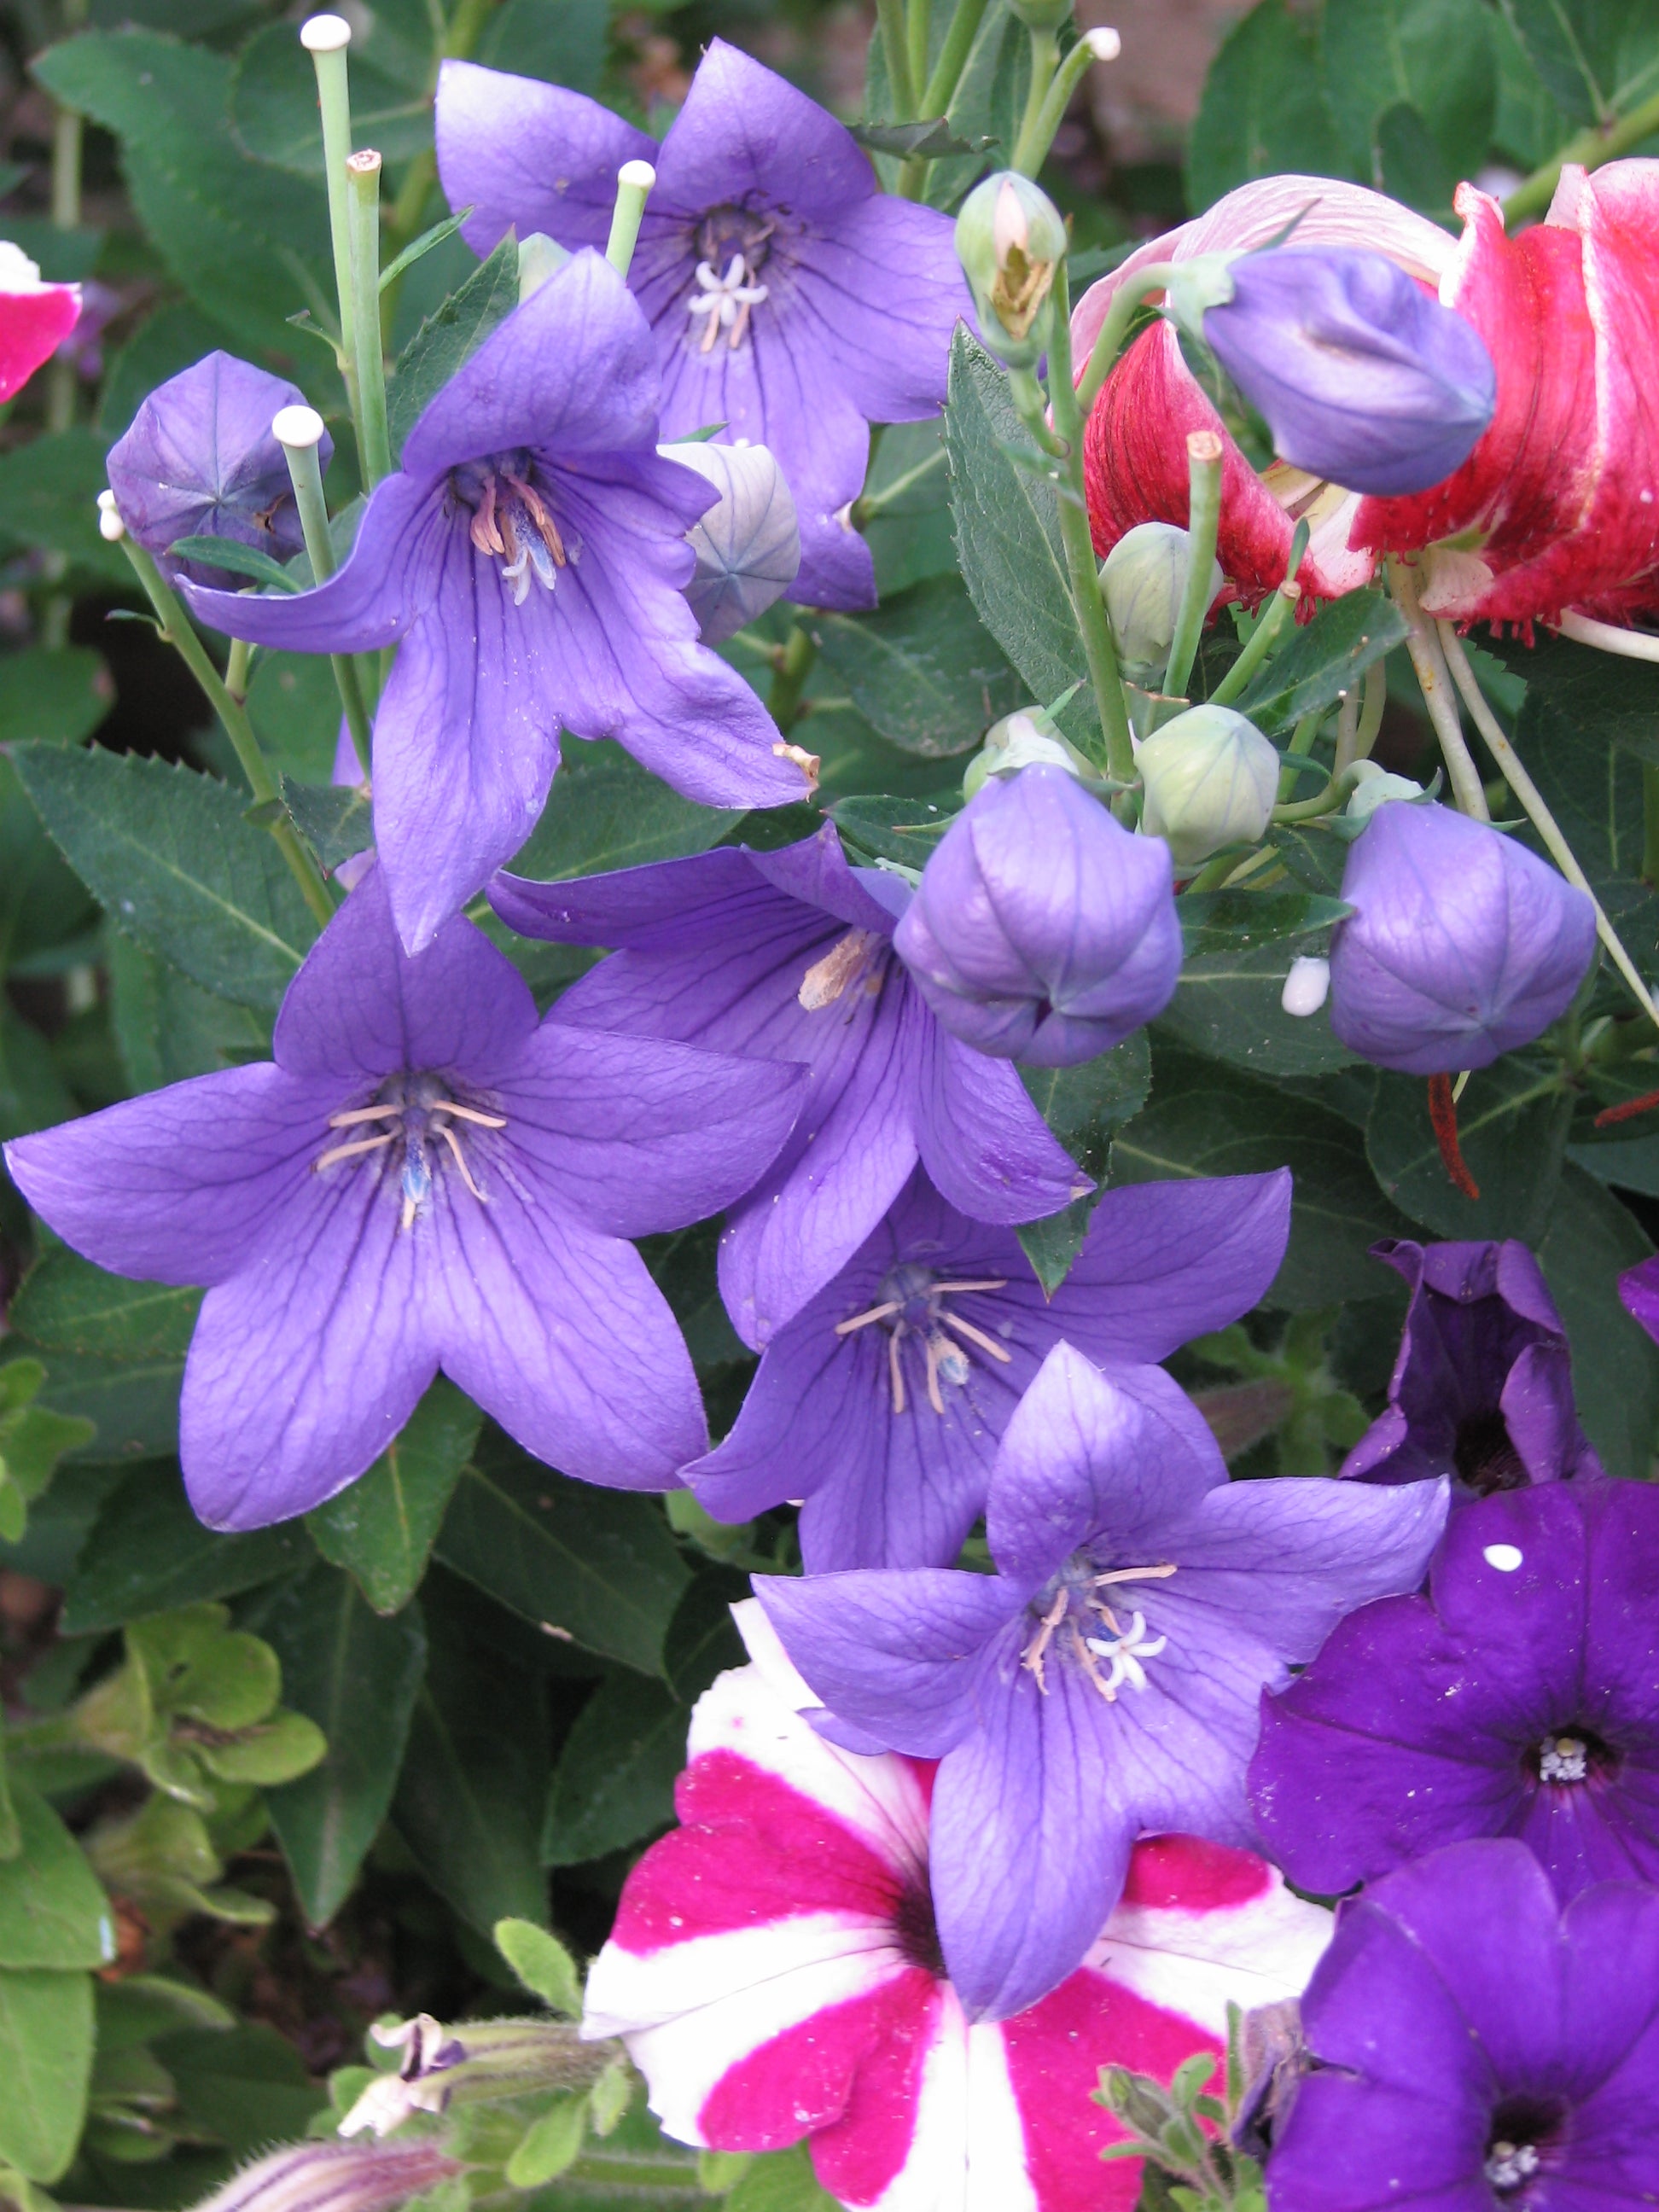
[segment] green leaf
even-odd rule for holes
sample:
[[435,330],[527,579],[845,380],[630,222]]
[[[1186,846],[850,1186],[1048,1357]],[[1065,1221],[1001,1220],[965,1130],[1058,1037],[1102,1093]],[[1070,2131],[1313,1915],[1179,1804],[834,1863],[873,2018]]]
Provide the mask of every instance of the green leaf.
[[45,434],[0,454],[0,543],[62,555],[75,569],[128,592],[133,588],[132,570],[119,546],[106,543],[99,534],[96,497],[108,482],[103,441],[88,429],[78,427]]
[[127,431],[145,398],[161,385],[222,343],[225,332],[188,302],[174,301],[149,314],[108,360],[98,405],[96,426],[100,440],[112,444]]
[[[1597,721],[1572,717],[1529,688],[1516,727],[1516,746],[1612,922],[1638,967],[1650,974],[1659,961],[1659,899],[1642,878],[1644,804],[1641,767],[1633,752],[1610,744]],[[1516,834],[1542,854],[1542,842],[1528,827]]]
[[283,800],[289,817],[310,845],[321,867],[328,873],[374,844],[372,807],[368,790],[361,786],[310,785],[283,778]]
[[307,1774],[268,1793],[268,1808],[307,1921],[313,1928],[327,1925],[346,1899],[392,1802],[414,1706],[426,1665],[426,1638],[417,1607],[388,1621],[368,1608],[349,1577],[320,1565],[286,1589],[261,1619],[260,1632],[281,1658],[285,1702],[315,1723],[327,1741],[326,1757]]
[[1405,640],[1407,626],[1397,606],[1375,589],[1352,592],[1322,608],[1313,622],[1297,629],[1236,702],[1237,709],[1267,729],[1291,725],[1308,714],[1332,707],[1343,692],[1352,690],[1364,671]]
[[15,1859],[22,1847],[21,1831],[9,1784],[3,1727],[0,1725],[0,1867]]
[[492,1930],[495,1944],[520,1981],[551,2008],[572,2018],[580,2018],[583,2004],[581,1984],[574,1960],[564,1945],[544,1928],[523,1918],[504,1917]]
[[198,988],[176,969],[106,925],[103,955],[109,978],[112,1024],[128,1081],[135,1092],[152,1090],[200,1074],[270,1056],[270,1024],[249,1010]]
[[830,2212],[838,2201],[822,2188],[817,2179],[807,2146],[804,2142],[787,2150],[755,2156],[725,2200],[726,2212]]
[[66,2170],[74,2154],[85,2115],[94,2047],[93,1984],[89,1974],[31,1970],[0,1972],[0,2165],[9,2164],[33,2181],[51,2184]]
[[896,860],[904,866],[921,870],[960,810],[960,804],[945,800],[856,796],[837,801],[828,810],[847,841],[873,858]]
[[579,1715],[562,1752],[549,1794],[541,1855],[550,1865],[565,1866],[602,1856],[635,1843],[672,1824],[674,1782],[686,1763],[687,1711],[665,1683],[620,1673],[604,1680]]
[[588,2109],[586,2094],[568,2094],[561,2097],[532,2123],[508,2158],[504,2170],[506,2180],[515,2189],[530,2190],[541,2187],[565,2172],[574,2163],[580,2150],[587,2131]]
[[969,142],[955,136],[946,118],[898,123],[861,124],[852,126],[850,135],[867,150],[903,159],[915,157],[929,160],[982,154],[996,142],[988,135]]
[[[1057,492],[1048,477],[1016,464],[1010,453],[1021,452],[1043,461],[1011,403],[1006,375],[961,324],[953,337],[945,429],[957,550],[963,580],[978,615],[1038,702],[1048,702],[1081,682],[1074,709],[1086,699],[1087,672],[1069,590],[1060,530]],[[1070,732],[1073,716],[1061,718]]]
[[480,43],[477,58],[484,65],[517,75],[539,78],[572,90],[593,94],[599,94],[605,63],[609,28],[607,0],[508,0],[490,21]]
[[175,1467],[159,1462],[132,1469],[106,1502],[77,1560],[67,1592],[61,1630],[70,1637],[106,1630],[142,1616],[203,1600],[224,1599],[307,1563],[307,1549],[300,1529],[292,1523],[246,1534],[222,1535],[204,1527],[190,1509]]
[[541,881],[556,881],[702,853],[728,836],[741,816],[698,805],[683,798],[610,742],[591,746],[567,738],[563,762],[537,829],[510,864],[512,872]]
[[270,2148],[273,2142],[303,2137],[313,2116],[327,2106],[326,2090],[313,2082],[295,2047],[270,2026],[258,2022],[240,2025],[226,2033],[215,2029],[192,2030],[167,2036],[159,2052],[173,2080],[185,2120],[222,2142],[238,2160]]
[[91,1421],[95,1432],[89,1442],[65,1455],[78,1462],[95,1464],[155,1457],[177,1449],[178,1403],[184,1363],[182,1355],[166,1354],[134,1361],[61,1352],[47,1355],[47,1394],[53,1410],[71,1419]]
[[1559,1069],[1511,1054],[1473,1074],[1456,1107],[1460,1150],[1481,1195],[1472,1200],[1454,1184],[1443,1161],[1428,1111],[1427,1081],[1384,1072],[1380,1078],[1366,1133],[1366,1150],[1381,1188],[1407,1215],[1439,1236],[1463,1240],[1512,1237],[1535,1243],[1548,1220],[1562,1167],[1573,1101]]
[[959,755],[978,744],[991,724],[1010,713],[1027,699],[1021,680],[981,624],[959,578],[941,575],[915,585],[866,616],[822,614],[809,622],[810,633],[848,690],[856,708],[882,735],[907,752],[932,758]]
[[1297,890],[1185,893],[1177,902],[1187,953],[1175,995],[1158,1018],[1158,1029],[1197,1052],[1261,1074],[1306,1077],[1328,1073],[1353,1064],[1355,1057],[1339,1043],[1323,1013],[1302,1018],[1286,1014],[1281,1003],[1284,981],[1295,958],[1326,953],[1330,927],[1349,910],[1338,900]]
[[483,1417],[475,1404],[441,1376],[428,1389],[400,1435],[361,1479],[306,1516],[306,1527],[323,1558],[351,1574],[370,1606],[381,1615],[395,1614],[408,1602],[421,1582],[438,1530],[463,1468],[477,1446]]
[[872,553],[880,596],[884,602],[913,584],[935,575],[957,576],[950,503],[950,475],[942,416],[908,424],[889,426],[871,463],[865,495],[871,506],[861,528]]
[[1610,122],[1618,106],[1617,67],[1619,36],[1628,8],[1607,5],[1607,0],[1499,0],[1499,3],[1535,73],[1565,116],[1578,126]]
[[167,549],[171,556],[181,560],[210,563],[218,568],[251,579],[287,594],[296,594],[305,588],[301,581],[272,557],[236,540],[212,535],[191,535],[176,540]]
[[744,1666],[748,1656],[732,1615],[731,1606],[751,1595],[747,1577],[733,1569],[714,1565],[699,1572],[684,1593],[671,1622],[665,1642],[665,1668],[671,1687],[683,1705],[690,1706],[722,1671]]
[[1478,163],[1491,139],[1497,100],[1497,72],[1488,10],[1479,0],[1325,0],[1322,21],[1324,82],[1346,156],[1355,173],[1382,184],[1372,166],[1378,124],[1384,112],[1401,102],[1418,113],[1437,154],[1448,163]]
[[1367,1248],[1378,1238],[1411,1234],[1407,1222],[1377,1191],[1358,1130],[1333,1110],[1232,1070],[1161,1045],[1156,1049],[1152,1102],[1115,1139],[1110,1168],[1113,1185],[1175,1177],[1254,1173],[1287,1166],[1293,1170],[1290,1249],[1268,1296],[1274,1304],[1297,1311],[1377,1294],[1377,1285]]
[[317,927],[273,840],[243,820],[244,798],[216,780],[156,759],[98,751],[77,752],[30,744],[12,755],[19,775],[56,843],[120,929],[167,960],[204,988],[264,1013],[274,1011],[317,933]]
[[518,304],[517,246],[510,233],[455,293],[424,321],[397,362],[388,393],[389,428],[394,456],[425,407]]
[[651,1499],[570,1481],[535,1461],[492,1429],[464,1472],[435,1547],[438,1559],[520,1616],[567,1635],[579,1645],[650,1675],[662,1673],[665,1634],[689,1577],[659,1509]]
[[1194,211],[1202,211],[1235,187],[1256,177],[1281,173],[1338,176],[1350,174],[1322,83],[1314,38],[1281,0],[1262,0],[1229,31],[1210,65],[1197,118],[1188,139],[1187,200]]
[[428,253],[456,234],[473,210],[468,207],[440,221],[417,237],[380,271],[379,289],[382,294],[393,283]]
[[1612,655],[1540,629],[1530,647],[1519,638],[1486,640],[1486,647],[1512,674],[1526,682],[1526,716],[1520,733],[1524,739],[1528,726],[1569,729],[1624,748],[1638,757],[1659,765],[1659,670],[1651,664]]
[[1372,167],[1379,186],[1389,196],[1444,222],[1451,219],[1453,198],[1462,173],[1460,166],[1443,155],[1421,113],[1408,103],[1398,102],[1386,109],[1376,120]]
[[[236,61],[229,89],[229,113],[234,135],[249,155],[308,179],[324,173],[321,134],[314,65],[289,23],[273,23],[247,41]],[[388,162],[406,161],[432,146],[431,101],[375,66],[371,38],[368,52],[361,53],[354,39],[350,70],[351,117],[355,141],[378,149]]]
[[250,719],[269,760],[284,779],[296,779],[312,786],[330,786],[342,716],[339,695],[328,656],[262,651],[256,663],[247,700]]
[[1024,1086],[1054,1133],[1097,1187],[1057,1213],[1018,1230],[1022,1247],[1048,1296],[1060,1287],[1081,1248],[1094,1208],[1105,1185],[1112,1136],[1145,1107],[1152,1080],[1151,1056],[1145,1033],[1137,1033],[1091,1061],[1066,1069],[1020,1068]]
[[1620,1273],[1652,1256],[1653,1246],[1627,1209],[1571,1161],[1563,1170],[1537,1255],[1566,1328],[1571,1348],[1574,1390],[1581,1421],[1612,1476],[1650,1480],[1656,1430],[1659,1430],[1659,1349],[1625,1310],[1616,1293]]
[[0,657],[0,744],[30,740],[66,745],[79,744],[96,729],[114,703],[114,686],[100,656],[88,647],[71,646],[52,650],[33,646]]
[[0,1863],[0,1969],[94,1970],[108,1965],[116,1955],[115,1929],[110,1904],[79,1845],[46,1801],[20,1778],[12,1784],[12,1800],[20,1833],[21,1855]]
[[64,1247],[46,1253],[32,1270],[16,1294],[9,1316],[15,1332],[49,1352],[66,1352],[130,1360],[183,1358],[188,1349],[203,1294],[199,1290],[133,1281],[107,1273]]

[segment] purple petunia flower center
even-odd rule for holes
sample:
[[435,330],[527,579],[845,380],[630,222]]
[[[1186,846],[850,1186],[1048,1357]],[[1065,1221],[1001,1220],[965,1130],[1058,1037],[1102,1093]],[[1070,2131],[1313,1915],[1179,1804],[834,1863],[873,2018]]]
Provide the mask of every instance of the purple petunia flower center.
[[1142,1692],[1149,1686],[1143,1662],[1158,1656],[1167,1647],[1167,1636],[1149,1636],[1145,1614],[1123,1601],[1121,1586],[1166,1580],[1178,1571],[1175,1563],[1106,1567],[1088,1550],[1079,1550],[1026,1607],[1031,1627],[1019,1664],[1034,1676],[1040,1692],[1048,1693],[1048,1668],[1056,1662],[1078,1668],[1108,1703],[1115,1703],[1121,1685]]
[[1461,1482],[1477,1496],[1483,1497],[1528,1486],[1531,1478],[1512,1440],[1504,1415],[1498,1407],[1491,1407],[1468,1416],[1459,1424],[1451,1453]]
[[1549,2152],[1559,2139],[1566,2108],[1556,2099],[1522,2095],[1504,2099],[1493,2112],[1483,2173],[1499,2203],[1507,2205],[1523,2203],[1527,2185],[1547,2171]]
[[888,1332],[888,1367],[893,1415],[902,1415],[908,1402],[902,1350],[910,1340],[920,1343],[925,1364],[925,1392],[936,1415],[945,1412],[940,1382],[959,1388],[966,1384],[971,1372],[969,1347],[1006,1365],[1011,1362],[1011,1353],[983,1328],[951,1309],[946,1301],[954,1297],[995,1292],[1006,1287],[1007,1279],[940,1279],[931,1267],[919,1261],[905,1261],[889,1272],[879,1286],[875,1305],[836,1325],[836,1334],[844,1337],[878,1322]]
[[1611,1782],[1616,1778],[1621,1763],[1618,1752],[1594,1732],[1576,1723],[1565,1729],[1546,1735],[1528,1754],[1526,1765],[1539,1784],[1569,1789],[1578,1784]]
[[518,606],[529,596],[532,575],[550,593],[556,588],[557,572],[580,559],[581,542],[568,528],[562,532],[554,515],[551,490],[531,452],[519,448],[456,467],[450,474],[450,489],[459,506],[471,511],[469,538],[478,552],[496,560]]
[[739,205],[725,205],[707,212],[696,229],[693,248],[696,255],[693,288],[684,301],[691,326],[688,337],[696,352],[709,355],[722,340],[729,350],[738,351],[748,334],[752,310],[769,299],[769,287],[759,280],[780,225],[777,212]]
[[899,1948],[908,1962],[941,1980],[946,1978],[946,1970],[931,1893],[924,1877],[909,1881],[899,1894],[893,1911],[893,1924]]
[[474,1171],[494,1133],[507,1127],[506,1118],[454,1093],[461,1087],[440,1073],[402,1072],[383,1082],[369,1103],[341,1109],[327,1118],[330,1129],[346,1133],[316,1158],[313,1170],[321,1173],[351,1163],[355,1168],[369,1167],[375,1176],[400,1193],[400,1227],[407,1232],[431,1199],[434,1171],[456,1174],[476,1200],[488,1202]]

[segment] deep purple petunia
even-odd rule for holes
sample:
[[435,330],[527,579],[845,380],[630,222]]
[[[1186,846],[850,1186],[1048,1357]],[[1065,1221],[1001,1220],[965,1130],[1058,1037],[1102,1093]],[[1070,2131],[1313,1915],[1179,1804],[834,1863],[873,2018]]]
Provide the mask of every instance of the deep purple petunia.
[[561,726],[580,738],[613,737],[685,796],[716,806],[772,805],[805,796],[802,772],[775,750],[779,732],[744,679],[696,640],[696,622],[683,595],[696,565],[684,533],[716,497],[713,485],[656,453],[659,375],[650,332],[621,281],[598,254],[576,256],[513,313],[428,406],[405,439],[401,469],[370,497],[350,559],[322,587],[292,597],[191,592],[193,611],[230,635],[300,651],[358,651],[404,641],[375,720],[373,782],[376,838],[403,942],[416,951],[530,835],[558,763]]
[[657,168],[629,279],[653,328],[663,373],[663,435],[672,438],[722,423],[726,437],[769,447],[784,471],[798,509],[803,556],[792,594],[805,603],[853,609],[875,604],[872,556],[846,514],[864,487],[870,422],[906,422],[933,416],[945,401],[951,331],[969,305],[947,216],[878,191],[869,160],[844,127],[814,101],[739,50],[716,38],[704,54],[683,108],[661,144],[593,100],[551,85],[454,61],[443,64],[435,107],[439,169],[451,205],[474,209],[463,231],[476,250],[487,252],[509,228],[547,234],[570,248],[605,244],[619,167],[641,157]]
[[1157,1363],[1188,1339],[1235,1320],[1264,1295],[1282,1257],[1289,1226],[1290,1173],[1142,1184],[1106,1193],[1065,1284],[1048,1299],[1011,1230],[969,1219],[941,1198],[919,1168],[885,1218],[841,1273],[771,1340],[731,1434],[711,1453],[684,1471],[685,1480],[715,1517],[738,1522],[788,1498],[805,1498],[799,1528],[805,1571],[950,1565],[982,1505],[1002,1431],[1047,1353],[1062,1337],[1102,1366]]
[[1404,1239],[1377,1243],[1371,1253],[1401,1274],[1412,1291],[1386,1408],[1348,1455],[1341,1475],[1379,1482],[1408,1481],[1443,1474],[1454,1479],[1454,1502],[1536,1483],[1603,1473],[1577,1418],[1566,1332],[1534,1255],[1520,1241],[1421,1244]]
[[[278,410],[306,403],[296,386],[222,351],[215,351],[161,385],[143,400],[130,428],[107,454],[107,474],[121,517],[134,538],[160,561],[168,574],[235,591],[242,580],[229,571],[199,562],[179,563],[167,557],[172,544],[195,534],[226,538],[282,561],[297,554],[303,542],[285,455],[270,428]],[[317,448],[319,466],[327,469],[333,444],[325,431]]]
[[726,1202],[776,1147],[799,1107],[799,1078],[778,1066],[541,1020],[519,971],[468,921],[454,919],[413,959],[398,946],[381,871],[373,866],[307,957],[278,1013],[272,1061],[207,1074],[10,1144],[6,1164],[32,1205],[75,1249],[118,1274],[208,1287],[185,1368],[180,1412],[181,1456],[192,1504],[211,1527],[252,1528],[309,1510],[360,1475],[398,1433],[440,1366],[528,1449],[571,1475],[614,1486],[665,1489],[708,1440],[693,1370],[672,1314],[625,1237],[694,1222]]
[[719,1255],[721,1291],[738,1331],[758,1349],[852,1258],[902,1190],[918,1159],[952,1206],[975,1219],[1012,1225],[1054,1213],[1092,1186],[1050,1134],[1012,1066],[987,1059],[941,1030],[891,949],[892,931],[908,893],[896,876],[848,866],[832,824],[811,839],[774,853],[720,848],[694,858],[550,884],[498,877],[489,896],[501,916],[525,936],[620,948],[563,994],[560,1018],[808,1065],[811,1079],[791,1139],[731,1216]]
[[1619,1293],[1623,1304],[1650,1336],[1659,1341],[1659,1259],[1650,1259],[1624,1272],[1619,1279]]
[[1376,2212],[1400,2205],[1434,2212],[1650,2212],[1659,2190],[1659,1891],[1629,1882],[1601,1884],[1560,1909],[1543,1871],[1519,1842],[1485,1838],[1449,1846],[1389,1877],[1340,1910],[1335,1934],[1302,2000],[1304,2031],[1312,2063],[1268,2162],[1266,2187],[1273,2212]]
[[1177,1830],[1249,1848],[1255,1838],[1244,1779],[1257,1731],[1259,1694],[1314,1654],[1344,1612],[1419,1581],[1445,1519],[1444,1484],[1373,1489],[1316,1477],[1233,1483],[1198,1409],[1159,1368],[1102,1372],[1063,1342],[1051,1352],[1006,1428],[990,1480],[986,1528],[997,1571],[861,1571],[799,1579],[757,1577],[755,1589],[793,1661],[828,1710],[824,1732],[856,1750],[891,1749],[940,1760],[933,1801],[933,1889],[943,1954],[969,2016],[1005,2017],[1035,2002],[1076,1966],[1120,1894],[1130,1850],[1141,1832]]
[[1537,1854],[1565,1900],[1599,1880],[1659,1878],[1659,1494],[1645,1485],[1607,1482],[1528,1489],[1487,1498],[1455,1516],[1431,1569],[1429,1595],[1387,1598],[1342,1620],[1311,1667],[1285,1691],[1264,1699],[1261,1740],[1251,1770],[1252,1802],[1270,1851],[1299,1887],[1333,1896],[1446,1843],[1479,1835],[1516,1835]]

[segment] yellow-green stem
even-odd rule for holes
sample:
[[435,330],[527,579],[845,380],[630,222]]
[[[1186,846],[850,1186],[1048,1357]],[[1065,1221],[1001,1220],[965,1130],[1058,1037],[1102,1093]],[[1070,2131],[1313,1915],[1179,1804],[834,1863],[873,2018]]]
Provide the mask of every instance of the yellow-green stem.
[[908,68],[913,93],[919,93],[927,82],[931,20],[931,0],[906,0],[906,36]]
[[349,33],[343,36],[333,27],[339,19],[325,16],[313,19],[301,29],[301,39],[311,50],[317,83],[341,341],[339,362],[361,452],[362,447],[355,340],[355,302],[351,240],[351,198],[346,165],[353,149],[347,52]]
[[1151,295],[1165,291],[1175,273],[1173,264],[1154,264],[1136,273],[1133,277],[1119,286],[1109,306],[1107,313],[1091,349],[1089,361],[1077,389],[1080,413],[1085,420],[1121,352],[1136,312]]
[[[316,584],[325,582],[336,571],[336,562],[315,441],[283,444],[303,538]],[[371,725],[356,661],[347,653],[332,653],[329,657],[354,746],[365,777],[371,772]]]
[[1465,739],[1451,680],[1431,620],[1421,611],[1414,573],[1406,562],[1390,559],[1388,574],[1394,597],[1410,624],[1407,644],[1428,714],[1439,744],[1454,800],[1459,809],[1477,821],[1490,822],[1490,811],[1481,781]]
[[1043,106],[1059,64],[1059,42],[1054,32],[1032,27],[1028,30],[1031,75],[1027,102],[1010,166],[1024,174],[1035,176],[1047,147],[1039,149],[1036,161],[1028,167],[1027,149],[1036,144]]
[[350,203],[355,344],[365,487],[370,490],[392,472],[379,300],[380,155],[369,149],[351,155],[346,165]]
[[[939,54],[918,101],[921,116],[927,119],[946,118],[987,9],[988,0],[957,0]],[[897,190],[900,196],[919,201],[925,194],[932,162],[918,156],[903,162]]]
[[1659,94],[1656,94],[1606,128],[1592,126],[1577,135],[1528,177],[1503,203],[1505,224],[1512,230],[1520,220],[1544,214],[1553,198],[1564,167],[1572,163],[1592,170],[1617,158],[1659,130]]
[[1305,520],[1298,523],[1293,535],[1285,576],[1267,607],[1259,615],[1255,629],[1239,654],[1210,696],[1210,704],[1228,704],[1242,695],[1281,633],[1292,618],[1300,596],[1297,578],[1310,534]]
[[915,92],[909,67],[908,34],[902,0],[877,0],[878,18],[893,110],[893,119],[902,123],[915,117]]
[[797,626],[793,629],[777,664],[768,700],[768,710],[785,737],[799,716],[805,687],[816,660],[817,648],[805,629]]
[[630,161],[623,164],[618,173],[616,197],[605,253],[606,259],[624,280],[628,276],[647,201],[655,182],[655,169],[644,161]]
[[1189,434],[1187,440],[1189,481],[1188,548],[1183,586],[1162,689],[1170,696],[1186,697],[1201,632],[1209,609],[1218,526],[1224,449],[1221,439],[1212,432],[1200,431]]
[[1037,114],[1021,132],[1011,166],[1024,174],[1035,177],[1042,166],[1073,95],[1090,67],[1103,55],[1097,49],[1091,34],[1085,34],[1067,53],[1054,72]]

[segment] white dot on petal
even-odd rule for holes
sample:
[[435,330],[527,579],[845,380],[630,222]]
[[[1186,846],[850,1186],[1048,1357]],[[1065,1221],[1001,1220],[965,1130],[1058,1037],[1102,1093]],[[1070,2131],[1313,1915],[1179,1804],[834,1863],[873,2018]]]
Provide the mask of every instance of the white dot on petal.
[[1518,1570],[1523,1563],[1523,1555],[1519,1548],[1510,1544],[1498,1543],[1484,1547],[1483,1556],[1487,1564],[1498,1571],[1507,1573]]

